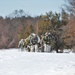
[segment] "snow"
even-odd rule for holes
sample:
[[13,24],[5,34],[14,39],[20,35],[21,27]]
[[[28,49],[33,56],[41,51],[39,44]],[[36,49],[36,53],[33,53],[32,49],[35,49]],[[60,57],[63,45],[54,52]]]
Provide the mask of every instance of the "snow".
[[0,75],[75,75],[75,54],[73,53],[46,53],[32,52],[28,52],[22,51],[24,52],[19,51],[19,49],[6,49],[8,50],[3,49],[1,50],[0,51]]

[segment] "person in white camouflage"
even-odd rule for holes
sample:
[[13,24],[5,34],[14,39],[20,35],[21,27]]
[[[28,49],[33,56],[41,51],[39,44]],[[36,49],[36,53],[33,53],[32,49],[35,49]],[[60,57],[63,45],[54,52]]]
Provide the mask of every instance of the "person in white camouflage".
[[31,50],[31,52],[38,52],[39,51],[38,48],[38,44],[40,41],[40,39],[38,35],[33,33],[32,35],[34,36],[30,38]]
[[42,39],[44,48],[44,52],[50,52],[50,47],[51,49],[50,43],[51,45],[51,40],[52,36],[50,32],[46,32],[43,36],[42,34]]
[[22,38],[19,42],[18,47],[19,49],[20,47],[21,51],[24,51],[25,40],[23,39]]

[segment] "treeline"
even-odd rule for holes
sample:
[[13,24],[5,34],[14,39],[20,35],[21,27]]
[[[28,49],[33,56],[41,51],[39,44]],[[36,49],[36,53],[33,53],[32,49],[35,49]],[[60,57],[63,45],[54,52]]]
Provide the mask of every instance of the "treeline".
[[[7,16],[4,19],[1,15],[0,18],[0,48],[17,48],[19,40],[23,38],[26,38],[29,34],[33,33],[33,32],[38,34],[40,36],[46,32],[48,31],[52,33],[54,35],[58,35],[59,37],[58,45],[60,45],[60,41],[63,41],[64,48],[74,48],[75,46],[75,15],[73,11],[69,10],[70,6],[69,9],[67,5],[65,6],[67,9],[67,10],[64,8],[62,8],[61,13],[55,13],[57,12],[53,13],[52,11],[48,12],[44,15],[40,15],[35,17],[30,16],[29,14],[24,14],[26,13],[22,10],[16,10],[11,14]],[[75,1],[73,0],[71,0],[71,2],[72,2],[75,3]],[[71,3],[70,2],[70,1],[68,0],[68,3],[73,4]],[[74,4],[73,5],[75,6]]]
[[[32,31],[32,29],[34,29],[35,26],[39,20],[39,19],[38,15],[37,17],[32,17],[26,14],[25,14],[23,10],[18,10],[20,11],[16,10],[12,13],[13,14],[6,16],[4,19],[1,15],[0,18],[0,48],[14,48],[18,46],[18,43],[21,38],[26,38]],[[35,30],[37,29],[34,30],[36,32]]]

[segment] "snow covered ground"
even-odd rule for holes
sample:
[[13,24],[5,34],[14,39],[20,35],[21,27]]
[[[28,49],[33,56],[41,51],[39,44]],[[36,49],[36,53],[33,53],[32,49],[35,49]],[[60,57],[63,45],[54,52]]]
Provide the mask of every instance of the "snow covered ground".
[[31,52],[21,52],[17,49],[10,49],[6,50],[2,49],[4,50],[0,50],[0,75],[75,75],[75,54],[73,53],[47,53]]

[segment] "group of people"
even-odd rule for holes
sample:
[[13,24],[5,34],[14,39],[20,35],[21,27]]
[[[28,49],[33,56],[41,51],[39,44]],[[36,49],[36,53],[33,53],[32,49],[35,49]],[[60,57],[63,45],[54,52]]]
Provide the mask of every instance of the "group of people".
[[21,39],[19,42],[18,47],[21,48],[21,51],[26,50],[30,52],[50,52],[51,46],[50,47],[51,41],[51,37],[52,39],[51,33],[47,32],[45,34],[41,35],[41,36],[40,38],[37,34],[33,33],[29,35],[26,39]]

